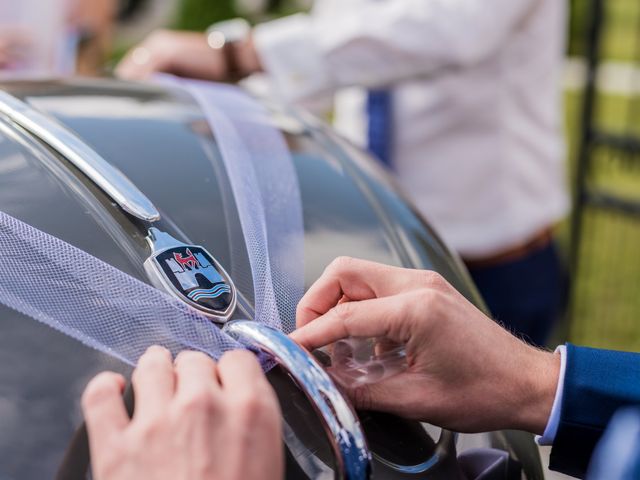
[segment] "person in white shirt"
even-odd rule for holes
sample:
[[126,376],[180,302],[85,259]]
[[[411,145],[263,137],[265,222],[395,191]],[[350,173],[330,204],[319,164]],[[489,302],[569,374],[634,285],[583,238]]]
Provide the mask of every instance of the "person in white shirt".
[[232,40],[223,28],[209,30],[208,35],[184,32],[156,32],[129,53],[116,72],[126,78],[144,78],[156,71],[217,80],[242,77],[261,70],[267,72],[275,89],[285,100],[304,104],[337,92],[336,126],[359,144],[368,145],[389,166],[420,211],[452,247],[461,254],[495,318],[537,344],[543,344],[563,306],[564,276],[550,229],[566,214],[569,205],[565,185],[560,86],[559,79],[564,51],[566,4],[553,0],[315,0],[312,11],[261,24]]
[[0,0],[0,78],[14,78],[68,76],[78,73],[84,75],[95,75],[105,59],[104,54],[108,49],[112,24],[115,17],[117,4],[116,0],[14,0]]
[[0,0],[0,78],[63,75],[71,74],[75,67],[75,45],[67,21],[71,9],[69,0],[52,0],[45,2],[38,0]]

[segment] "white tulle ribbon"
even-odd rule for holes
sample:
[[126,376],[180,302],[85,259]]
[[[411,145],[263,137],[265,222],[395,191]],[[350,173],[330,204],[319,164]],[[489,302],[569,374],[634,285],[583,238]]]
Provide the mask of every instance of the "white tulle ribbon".
[[[61,240],[0,212],[0,303],[48,325],[90,346],[133,365],[148,346],[159,343],[175,353],[184,349],[198,349],[218,358],[225,350],[240,347],[235,341],[223,333],[205,317],[182,302],[128,275]],[[282,134],[271,124],[268,111],[237,87],[163,77],[162,83],[186,90],[198,102],[210,124],[222,157],[238,212],[250,264],[254,290],[255,320],[288,332],[295,327],[295,308],[303,292],[303,225],[300,192],[292,160]]]
[[20,221],[0,211],[0,302],[25,315],[35,319],[92,347],[132,365],[150,345],[157,344],[165,346],[175,354],[184,349],[196,349],[218,358],[224,351],[239,346],[231,338],[224,334],[205,317],[179,300],[136,279],[80,249]]
[[233,193],[249,259],[253,283],[255,306],[255,319],[289,333],[295,329],[295,310],[304,290],[303,245],[304,239],[302,205],[298,181],[291,156],[282,134],[273,125],[268,110],[237,87],[161,75],[159,82],[186,90],[198,103],[209,123],[222,157]]

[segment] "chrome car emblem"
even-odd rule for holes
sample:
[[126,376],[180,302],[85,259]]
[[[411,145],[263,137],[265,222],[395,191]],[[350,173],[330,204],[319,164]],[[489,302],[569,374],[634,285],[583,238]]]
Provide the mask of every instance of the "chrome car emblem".
[[143,265],[150,279],[155,286],[164,290],[207,315],[215,321],[223,323],[227,321],[234,311],[236,304],[236,295],[235,288],[229,276],[211,254],[204,247],[184,244],[166,233],[152,227],[146,239],[151,248],[152,252]]

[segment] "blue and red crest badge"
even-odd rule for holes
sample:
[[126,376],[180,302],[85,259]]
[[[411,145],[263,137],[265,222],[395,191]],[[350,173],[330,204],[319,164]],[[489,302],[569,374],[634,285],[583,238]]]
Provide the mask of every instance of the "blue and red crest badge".
[[216,321],[221,322],[227,321],[235,309],[236,295],[232,281],[215,259],[207,250],[200,246],[183,244],[169,235],[151,227],[147,239],[152,249],[152,254],[145,262],[145,269],[155,286],[160,287],[204,313]]

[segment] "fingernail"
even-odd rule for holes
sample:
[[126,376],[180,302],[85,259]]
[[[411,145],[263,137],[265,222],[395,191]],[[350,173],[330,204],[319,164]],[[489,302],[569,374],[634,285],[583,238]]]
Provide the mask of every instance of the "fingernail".
[[147,348],[147,349],[145,353],[153,353],[153,352],[165,354],[168,353],[170,354],[170,351],[166,348],[162,346],[158,345],[152,345]]

